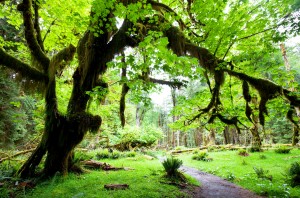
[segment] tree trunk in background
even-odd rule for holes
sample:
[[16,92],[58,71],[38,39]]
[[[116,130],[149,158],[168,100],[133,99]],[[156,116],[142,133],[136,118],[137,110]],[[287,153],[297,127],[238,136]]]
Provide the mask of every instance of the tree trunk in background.
[[209,140],[208,145],[215,145],[216,141],[215,143],[215,138],[216,134],[215,133],[215,129],[211,129],[209,135]]
[[224,144],[230,144],[230,136],[229,131],[230,133],[229,129],[229,126],[225,126],[224,130],[223,131],[224,140]]
[[295,146],[298,142],[299,144],[299,128],[295,126],[294,127],[294,128],[292,140],[292,145]]
[[200,147],[202,144],[203,140],[203,136],[201,128],[197,128],[194,132],[194,139],[195,145],[196,147]]
[[[252,146],[261,148],[261,139],[259,133],[259,121],[258,116],[254,115],[256,114],[251,114],[254,116],[252,116],[253,124],[252,129],[251,127],[250,131],[252,135],[252,143],[251,141]],[[257,98],[258,97],[252,97],[252,102],[255,106],[257,108],[258,103]]]
[[[178,141],[179,143],[179,135],[180,134],[176,133],[177,132],[173,130],[172,135],[172,147],[175,148],[176,144],[175,135],[177,135],[177,144],[179,147],[178,143],[179,145]],[[176,88],[171,88],[171,92],[172,100],[173,108],[175,108],[176,104]],[[174,114],[172,118],[173,120],[174,123],[176,121],[176,117]]]
[[144,116],[146,112],[146,111],[141,105],[141,103],[139,103],[138,105],[137,103],[136,112],[136,126],[140,127],[144,118]]
[[239,134],[237,132],[236,128],[231,128],[230,131],[232,135],[232,144],[240,144],[241,143],[240,140]]
[[[283,43],[281,43],[280,46],[282,54],[284,60],[285,66],[287,72],[290,72],[291,67],[290,66],[286,53],[286,51],[285,47]],[[296,126],[293,124],[294,125],[293,128],[292,145],[295,146],[298,142],[299,144],[299,126]],[[295,108],[295,110],[297,114],[298,118],[300,118],[299,108]],[[295,89],[296,88],[292,87],[288,90],[293,91],[295,91]],[[287,84],[291,84],[294,80],[292,80]]]

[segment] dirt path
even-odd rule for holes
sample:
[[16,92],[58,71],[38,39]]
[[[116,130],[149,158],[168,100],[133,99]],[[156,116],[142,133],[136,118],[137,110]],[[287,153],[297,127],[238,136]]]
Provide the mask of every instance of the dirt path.
[[180,169],[180,170],[189,175],[190,175],[195,178],[200,182],[201,182],[201,187],[196,188],[190,191],[191,190],[185,191],[192,195],[192,197],[199,198],[261,198],[261,196],[259,196],[248,190],[242,188],[219,177],[203,172],[200,171],[196,169],[184,166],[183,165]]

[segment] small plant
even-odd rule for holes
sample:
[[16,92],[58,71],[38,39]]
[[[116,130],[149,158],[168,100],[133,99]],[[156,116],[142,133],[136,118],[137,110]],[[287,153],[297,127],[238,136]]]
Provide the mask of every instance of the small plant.
[[242,165],[247,165],[248,164],[244,159],[242,161]]
[[247,151],[244,149],[239,149],[238,151],[238,155],[243,156],[248,156],[249,155]]
[[129,157],[135,157],[136,156],[136,152],[134,151],[128,151],[130,152],[126,153],[126,156]]
[[262,152],[263,151],[261,147],[259,146],[253,146],[255,145],[251,146],[252,147],[248,148],[248,152],[252,152],[250,153],[257,152]]
[[122,155],[122,153],[116,150],[115,150],[111,153],[110,158],[113,159],[117,159],[121,157]]
[[289,182],[292,187],[300,186],[300,162],[296,162],[292,163],[288,171],[288,178]]
[[267,170],[262,169],[264,168],[259,168],[253,167],[254,170],[258,178],[265,179],[272,181],[273,177],[272,175],[267,175],[269,171]]
[[265,159],[268,158],[264,155],[259,155],[259,159]]
[[226,175],[225,179],[229,181],[233,181],[232,182],[236,179],[236,177],[233,173],[229,172],[228,171],[228,175]]
[[209,146],[207,149],[208,152],[212,152],[216,151],[216,148],[213,146]]
[[274,151],[277,153],[284,154],[288,154],[292,149],[293,148],[289,148],[285,146],[281,145],[277,147]]
[[93,155],[86,152],[82,152],[78,151],[80,152],[75,152],[75,155],[73,160],[75,163],[78,162],[92,159],[93,157]]
[[193,155],[192,158],[194,160],[203,161],[207,161],[208,157],[208,156],[207,152],[203,151],[202,151],[198,152],[198,153]]
[[102,159],[109,158],[110,157],[110,153],[108,149],[104,149],[100,151],[96,154],[96,158],[98,159]]
[[183,174],[178,170],[182,164],[183,163],[182,160],[180,160],[176,158],[172,157],[168,157],[167,159],[162,162],[162,164],[167,174],[167,177],[175,179],[178,179],[185,180],[185,178]]
[[178,151],[181,150],[185,150],[187,148],[183,146],[178,146],[174,148],[176,149],[174,150]]
[[194,154],[197,154],[201,151],[199,149],[193,150],[192,154],[193,153]]

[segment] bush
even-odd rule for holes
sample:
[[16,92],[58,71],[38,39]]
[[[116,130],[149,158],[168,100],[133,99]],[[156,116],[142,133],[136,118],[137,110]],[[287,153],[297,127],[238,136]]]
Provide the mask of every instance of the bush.
[[185,180],[185,178],[183,174],[178,170],[182,164],[183,163],[182,160],[180,160],[176,158],[172,157],[168,157],[167,159],[162,162],[162,164],[167,174],[167,177],[177,179]]
[[117,159],[121,157],[122,155],[122,153],[116,150],[114,150],[110,155],[109,157],[112,159]]
[[97,160],[102,159],[109,158],[110,157],[110,153],[108,149],[104,149],[100,151],[96,154],[96,159],[99,159]]
[[119,148],[118,149],[122,151],[126,150],[130,150],[133,148],[137,148],[150,147],[156,144],[159,139],[163,137],[162,133],[163,134],[161,129],[153,126],[136,127],[126,126],[124,128],[119,130],[117,135],[118,137],[114,144],[119,144]]
[[78,162],[92,159],[93,157],[93,155],[86,152],[78,151],[79,152],[75,152],[74,161],[74,162]]
[[130,151],[126,153],[126,156],[129,157],[134,157],[138,154],[134,151]]
[[293,148],[289,148],[285,146],[281,145],[282,146],[278,146],[274,151],[277,153],[284,154],[288,154],[292,149]]
[[244,149],[239,149],[238,151],[238,155],[243,156],[248,156],[249,155],[247,151]]
[[178,151],[181,150],[185,150],[187,148],[183,146],[177,146],[177,148],[176,146],[174,150]]
[[292,187],[299,186],[300,186],[300,162],[295,162],[291,164],[291,166],[288,171],[288,178],[289,182]]
[[209,146],[207,149],[208,152],[213,152],[217,150],[214,146]]
[[259,168],[253,167],[254,170],[257,175],[257,177],[263,179],[267,179],[271,181],[272,181],[273,178],[272,175],[267,175],[269,171],[267,170],[262,169],[264,168]]
[[250,153],[257,152],[263,152],[262,148],[258,146],[253,146],[249,148],[248,147],[248,152],[252,152]]
[[211,161],[210,157],[209,159],[208,156],[207,152],[203,151],[201,151],[197,153],[192,156],[193,161],[194,160],[203,161]]

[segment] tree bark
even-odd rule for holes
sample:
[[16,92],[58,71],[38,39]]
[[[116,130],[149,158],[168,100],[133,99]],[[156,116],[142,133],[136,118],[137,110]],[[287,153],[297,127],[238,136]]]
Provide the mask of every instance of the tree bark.
[[230,136],[229,131],[230,133],[229,129],[229,125],[228,127],[227,125],[223,131],[224,140],[224,144],[230,144]]

